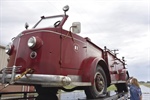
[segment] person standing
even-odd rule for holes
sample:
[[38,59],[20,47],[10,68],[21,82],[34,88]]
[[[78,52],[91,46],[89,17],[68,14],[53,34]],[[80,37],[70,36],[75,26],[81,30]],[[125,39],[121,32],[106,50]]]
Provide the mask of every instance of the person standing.
[[141,89],[139,85],[138,80],[136,78],[130,77],[132,78],[129,78],[127,82],[130,89],[130,100],[142,100],[142,94]]

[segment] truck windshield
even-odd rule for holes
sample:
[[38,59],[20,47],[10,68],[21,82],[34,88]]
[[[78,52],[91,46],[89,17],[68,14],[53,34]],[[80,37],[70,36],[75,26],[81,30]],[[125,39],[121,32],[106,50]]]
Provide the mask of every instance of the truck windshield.
[[61,20],[62,22],[63,17],[42,17],[44,18],[40,18],[42,19],[38,22],[37,23],[33,28],[38,28],[51,27],[55,27],[60,24]]

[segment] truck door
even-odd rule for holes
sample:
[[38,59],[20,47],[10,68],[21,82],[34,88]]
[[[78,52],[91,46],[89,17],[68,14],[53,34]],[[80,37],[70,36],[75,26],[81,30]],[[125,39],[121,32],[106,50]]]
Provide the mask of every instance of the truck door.
[[[63,68],[74,69],[80,69],[80,67],[83,61],[86,57],[86,43],[84,39],[79,36],[75,35],[77,34],[72,34],[72,36],[69,34],[65,34],[67,35],[63,35],[61,39],[61,61],[60,59],[61,63],[61,67]],[[66,33],[68,32],[64,31],[62,31]]]

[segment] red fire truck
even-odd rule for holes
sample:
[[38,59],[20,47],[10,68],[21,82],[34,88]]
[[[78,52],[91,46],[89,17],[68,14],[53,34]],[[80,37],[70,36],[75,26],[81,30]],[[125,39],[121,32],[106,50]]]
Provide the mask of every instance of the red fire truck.
[[9,85],[9,84],[18,85],[31,85],[35,86],[36,91],[40,94],[47,94],[51,93],[56,94],[58,89],[62,89],[65,91],[84,90],[87,98],[97,98],[105,96],[107,89],[111,84],[115,84],[118,92],[127,92],[128,90],[126,84],[126,80],[129,76],[127,69],[126,71],[125,63],[124,59],[120,60],[117,56],[108,49],[106,47],[103,49],[94,44],[89,38],[84,38],[76,34],[80,33],[81,27],[80,22],[74,22],[68,31],[62,28],[68,17],[66,13],[70,7],[66,6],[63,9],[65,13],[63,15],[47,16],[49,17],[42,16],[40,20],[32,29],[28,29],[28,25],[26,25],[26,30],[20,33],[19,35],[12,39],[12,43],[6,46],[6,52],[9,56],[8,63],[7,67],[1,70],[0,79],[1,77],[1,83]]

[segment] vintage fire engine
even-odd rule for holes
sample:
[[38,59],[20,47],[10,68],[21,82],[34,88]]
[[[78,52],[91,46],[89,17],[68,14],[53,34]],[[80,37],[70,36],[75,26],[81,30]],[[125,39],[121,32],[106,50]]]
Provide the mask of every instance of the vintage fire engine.
[[[69,31],[63,29],[63,26],[69,16],[66,13],[70,7],[66,5],[63,9],[65,13],[62,15],[50,16],[46,17],[42,16],[39,22],[31,29],[27,29],[14,38],[10,44],[6,46],[6,52],[9,56],[8,63],[7,67],[1,70],[0,79],[1,79],[0,83],[8,85],[10,84],[19,85],[31,85],[35,86],[36,90],[39,94],[42,93],[49,94],[47,93],[52,93],[56,94],[58,89],[62,89],[66,91],[80,90],[84,90],[88,98],[97,98],[102,97],[106,95],[107,87],[111,85],[111,84],[115,84],[118,92],[127,92],[128,90],[126,84],[126,80],[129,76],[128,72],[125,67],[125,63],[124,59],[121,60],[117,58],[116,54],[113,53],[108,49],[106,47],[103,49],[94,44],[89,38],[84,38],[76,34],[80,33],[81,27],[80,22],[73,22],[72,26],[70,27]],[[25,26],[28,28],[28,25]]]

